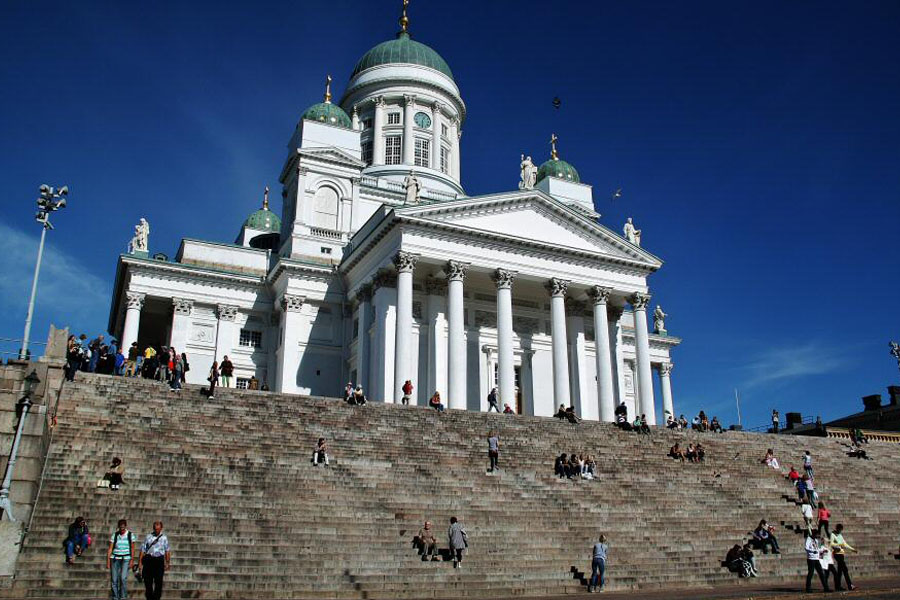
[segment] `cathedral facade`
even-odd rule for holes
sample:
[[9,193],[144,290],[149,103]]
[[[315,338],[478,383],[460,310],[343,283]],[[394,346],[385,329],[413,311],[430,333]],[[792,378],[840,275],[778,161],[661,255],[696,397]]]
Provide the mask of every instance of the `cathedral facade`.
[[[405,13],[396,38],[376,45],[359,60],[339,101],[332,100],[330,76],[323,101],[304,111],[291,137],[281,175],[283,208],[280,217],[269,209],[267,194],[261,209],[247,217],[234,244],[183,238],[174,260],[147,252],[147,232],[119,259],[108,328],[124,345],[172,346],[189,357],[188,383],[205,383],[212,361],[230,357],[239,388],[254,379],[281,393],[339,396],[347,381],[362,385],[370,401],[399,402],[405,380],[415,386],[411,402],[424,406],[435,391],[451,409],[486,410],[488,392],[496,386],[501,401],[518,413],[549,416],[561,405],[573,405],[582,418],[612,421],[614,408],[622,402],[653,424],[673,413],[670,352],[681,340],[666,333],[658,306],[653,333],[648,325],[649,290],[647,278],[662,266],[662,260],[640,247],[640,234],[629,221],[622,236],[604,226],[595,210],[591,190],[574,167],[559,157],[554,136],[552,157],[538,167],[523,156],[519,189],[482,196],[467,196],[462,185],[459,147],[467,109],[447,62],[431,48],[411,38]],[[658,420],[653,383],[657,372],[662,409]]]

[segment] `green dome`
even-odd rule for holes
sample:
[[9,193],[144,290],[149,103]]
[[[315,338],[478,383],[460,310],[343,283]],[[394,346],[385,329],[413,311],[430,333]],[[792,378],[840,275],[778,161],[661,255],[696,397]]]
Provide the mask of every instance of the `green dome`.
[[307,109],[301,116],[301,120],[309,120],[318,121],[347,128],[352,128],[352,121],[345,111],[338,106],[330,102],[323,102],[314,105]]
[[549,176],[558,178],[577,183],[580,183],[580,178],[576,169],[571,165],[565,161],[560,159],[551,159],[542,164],[539,168],[537,176],[537,182]]
[[452,73],[447,63],[438,53],[428,46],[411,39],[408,33],[400,32],[396,39],[383,42],[368,51],[358,62],[352,73],[351,78],[363,71],[374,66],[388,64],[411,64],[420,65],[434,69],[453,79]]
[[281,222],[279,217],[270,210],[263,208],[252,213],[246,220],[244,224],[245,228],[275,233],[280,233]]

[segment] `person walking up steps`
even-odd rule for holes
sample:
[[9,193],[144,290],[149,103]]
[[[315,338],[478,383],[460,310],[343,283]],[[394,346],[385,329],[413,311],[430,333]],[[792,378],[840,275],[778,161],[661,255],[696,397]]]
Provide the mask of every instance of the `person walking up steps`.
[[111,535],[107,558],[107,567],[110,571],[112,600],[127,600],[127,580],[129,571],[135,566],[135,559],[133,534],[127,528],[127,522],[124,518],[118,521],[118,530]]
[[145,595],[147,600],[158,600],[162,599],[163,579],[164,575],[170,568],[170,546],[166,535],[162,533],[163,525],[162,521],[155,521],[153,525],[153,532],[147,535],[140,549],[138,565],[142,572],[145,588]]
[[487,442],[488,440],[489,453],[488,451],[490,464],[489,472],[493,473],[495,470],[499,470],[498,466],[499,456],[499,449],[500,443],[498,434],[492,430],[488,435]]
[[489,405],[487,413],[493,409],[500,413],[498,392],[498,388],[494,387],[488,394],[487,399]]
[[594,544],[592,551],[592,564],[591,568],[592,572],[588,587],[588,593],[601,592],[605,581],[605,567],[607,559],[608,548],[605,535],[601,534],[596,544]]
[[812,458],[810,453],[807,449],[803,457],[803,463],[806,476],[810,479],[813,479],[814,473],[813,475]]
[[460,569],[464,551],[468,546],[467,534],[462,525],[455,516],[450,518],[450,526],[448,530],[448,534],[450,550],[451,555],[454,561],[454,568]]

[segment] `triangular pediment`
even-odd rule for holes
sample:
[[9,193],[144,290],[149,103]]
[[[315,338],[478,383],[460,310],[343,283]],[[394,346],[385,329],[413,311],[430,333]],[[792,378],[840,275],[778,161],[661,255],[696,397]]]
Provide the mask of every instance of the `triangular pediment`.
[[501,239],[515,240],[539,247],[602,255],[611,259],[639,263],[658,268],[662,263],[658,258],[627,241],[607,228],[545,194],[534,190],[470,198],[424,206],[405,207],[396,211],[401,218],[425,221],[480,235],[487,235]]
[[338,147],[330,146],[329,147],[313,148],[303,148],[298,150],[298,153],[301,157],[314,159],[339,164],[356,168],[360,168],[365,167],[365,162]]

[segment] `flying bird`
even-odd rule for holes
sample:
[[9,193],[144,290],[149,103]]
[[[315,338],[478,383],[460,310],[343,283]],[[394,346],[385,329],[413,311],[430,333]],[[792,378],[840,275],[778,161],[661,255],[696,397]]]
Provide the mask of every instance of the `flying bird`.
[[613,201],[622,197],[622,188],[619,188],[615,190],[615,191],[612,195],[611,200],[614,200]]
[[559,109],[562,102],[561,100],[558,96],[553,99],[552,103],[555,109]]

